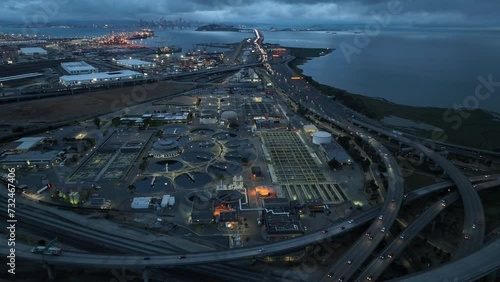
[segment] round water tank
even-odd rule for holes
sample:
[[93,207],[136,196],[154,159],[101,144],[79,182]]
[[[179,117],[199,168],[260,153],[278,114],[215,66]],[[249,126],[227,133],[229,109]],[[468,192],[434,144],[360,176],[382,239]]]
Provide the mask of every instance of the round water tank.
[[333,136],[329,133],[324,131],[318,131],[314,133],[313,134],[313,138],[312,142],[315,144],[324,144],[331,143],[332,137]]

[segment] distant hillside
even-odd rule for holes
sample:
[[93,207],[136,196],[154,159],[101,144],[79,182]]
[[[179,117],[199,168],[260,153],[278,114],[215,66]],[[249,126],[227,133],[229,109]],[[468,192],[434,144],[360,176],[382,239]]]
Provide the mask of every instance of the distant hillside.
[[232,26],[223,25],[215,24],[211,24],[207,25],[201,26],[196,29],[196,31],[230,31],[239,32],[240,30],[239,28]]

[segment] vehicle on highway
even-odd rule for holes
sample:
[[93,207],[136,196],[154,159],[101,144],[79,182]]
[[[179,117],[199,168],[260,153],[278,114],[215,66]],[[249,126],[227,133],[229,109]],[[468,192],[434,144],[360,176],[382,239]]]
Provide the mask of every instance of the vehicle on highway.
[[467,235],[465,235],[464,238],[465,240],[469,240],[469,236]]
[[351,224],[355,221],[353,220],[349,220],[348,223]]
[[394,197],[392,200],[391,198],[391,202],[395,202],[395,201]]
[[330,278],[333,277],[333,273],[329,273],[327,276]]
[[369,232],[368,231],[365,235],[369,237],[371,236],[371,233]]
[[60,256],[62,253],[62,249],[57,247],[49,247],[46,251],[46,247],[44,246],[37,246],[33,248],[32,248],[31,252],[33,253],[49,255],[55,255]]
[[188,257],[184,255],[177,257],[180,259],[185,259]]
[[344,276],[343,276],[339,278],[338,281],[339,282],[343,282],[344,280]]
[[383,254],[378,257],[383,260],[384,258],[385,260],[385,256]]
[[384,219],[383,218],[383,215],[381,215],[377,218],[380,220]]
[[366,280],[371,281],[373,278],[370,276],[369,275],[366,279]]
[[352,264],[352,260],[348,260],[347,263],[347,264],[351,265]]
[[472,228],[475,229],[476,227],[475,223],[474,225],[473,223]]
[[400,235],[400,239],[404,239],[405,237],[405,235]]
[[381,230],[382,233],[385,233],[386,229],[384,226]]
[[443,200],[441,200],[441,204],[444,208],[446,206],[446,202],[443,198]]
[[394,254],[393,253],[389,253],[387,256],[388,258],[392,258]]
[[338,228],[341,230],[344,230],[346,228],[343,226]]
[[322,233],[327,233],[329,231],[325,229],[325,230],[322,231]]
[[258,250],[260,251],[258,252],[262,252],[266,249],[262,248]]

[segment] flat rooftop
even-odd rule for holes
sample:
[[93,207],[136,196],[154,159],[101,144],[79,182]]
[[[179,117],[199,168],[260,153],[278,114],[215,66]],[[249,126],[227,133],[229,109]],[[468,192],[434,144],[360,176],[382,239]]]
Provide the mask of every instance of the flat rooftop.
[[24,48],[20,48],[21,52],[21,53],[26,54],[36,54],[34,53],[46,54],[47,52],[46,50],[40,47],[26,47]]
[[71,75],[61,76],[60,79],[66,81],[81,81],[94,80],[92,79],[99,80],[112,79],[130,77],[128,78],[132,78],[138,76],[142,76],[143,74],[141,73],[129,70],[118,70],[120,71],[105,72],[101,72],[89,74]]
[[60,151],[56,150],[43,153],[45,152],[36,151],[32,151],[24,153],[18,154],[10,154],[6,155],[1,158],[0,159],[0,163],[25,163],[29,161],[33,163],[38,163],[42,162],[46,163],[51,162],[55,159]]
[[151,62],[135,59],[121,59],[116,61],[120,64],[134,66],[149,65],[154,64]]
[[69,72],[72,71],[79,71],[96,70],[96,68],[83,61],[78,61],[80,62],[71,62],[61,63],[61,66],[66,70]]
[[35,146],[39,143],[45,139],[45,137],[25,137],[17,140],[7,146],[6,149],[11,150],[28,150]]

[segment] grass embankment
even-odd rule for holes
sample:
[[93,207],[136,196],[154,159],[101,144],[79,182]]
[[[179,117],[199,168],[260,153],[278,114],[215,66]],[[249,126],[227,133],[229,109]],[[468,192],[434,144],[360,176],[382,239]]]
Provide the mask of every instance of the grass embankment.
[[415,107],[397,104],[378,98],[374,98],[356,94],[350,93],[345,90],[322,84],[315,81],[309,76],[304,75],[302,70],[298,67],[312,58],[321,56],[320,52],[331,52],[331,49],[323,49],[289,48],[291,55],[295,56],[296,60],[290,62],[290,67],[296,72],[301,75],[313,86],[324,94],[330,96],[334,96],[335,100],[356,111],[363,114],[372,119],[380,120],[385,117],[394,116],[418,122],[428,124],[440,128],[443,132],[434,132],[429,130],[402,128],[398,128],[398,130],[405,131],[436,140],[471,147],[488,150],[500,151],[500,120],[496,119],[490,114],[482,110],[466,111],[454,111],[445,108],[427,107]]

